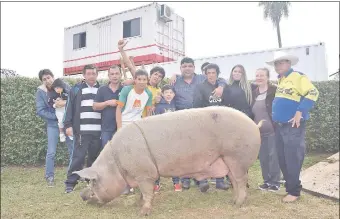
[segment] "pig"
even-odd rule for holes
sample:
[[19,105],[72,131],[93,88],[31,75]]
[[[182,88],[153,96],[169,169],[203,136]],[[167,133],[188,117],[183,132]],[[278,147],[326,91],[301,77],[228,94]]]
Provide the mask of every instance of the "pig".
[[73,173],[90,180],[89,186],[81,192],[81,198],[89,203],[104,204],[119,196],[128,185],[133,188],[138,186],[141,192],[139,203],[142,207],[140,213],[144,215],[149,215],[151,211],[151,205],[154,195],[153,188],[155,180],[159,177],[170,177],[174,176],[194,178],[200,180],[212,177],[216,178],[228,175],[233,186],[233,203],[238,206],[242,205],[246,198],[246,185],[248,181],[248,170],[257,158],[261,142],[259,128],[261,124],[256,124],[245,114],[235,109],[223,106],[210,106],[212,107],[182,110],[167,114],[157,115],[136,121],[121,128],[105,146],[96,160],[91,167]]

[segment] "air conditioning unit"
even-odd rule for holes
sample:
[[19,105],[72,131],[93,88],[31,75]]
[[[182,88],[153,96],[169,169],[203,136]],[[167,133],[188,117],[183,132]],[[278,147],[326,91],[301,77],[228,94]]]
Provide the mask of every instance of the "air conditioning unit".
[[167,22],[171,22],[173,20],[172,17],[172,12],[171,8],[164,4],[161,5],[160,13],[160,17],[163,21]]

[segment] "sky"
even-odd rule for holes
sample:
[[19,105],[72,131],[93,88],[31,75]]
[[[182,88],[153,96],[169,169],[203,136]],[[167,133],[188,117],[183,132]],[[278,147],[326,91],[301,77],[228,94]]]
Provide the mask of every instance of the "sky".
[[[45,68],[50,68],[56,77],[61,77],[63,69],[63,50],[64,28],[144,5],[150,2],[9,2],[1,2],[1,68],[15,69],[19,75],[30,77],[37,77],[39,70]],[[278,44],[276,32],[270,20],[263,20],[263,11],[256,2],[163,2],[171,7],[174,12],[185,18],[186,55],[195,58],[277,48]],[[285,18],[281,21],[281,31],[283,47],[312,44],[325,42],[329,74],[336,72],[339,67],[339,2],[291,2],[289,19]],[[220,44],[224,44],[223,49]],[[227,52],[224,48],[228,48]]]

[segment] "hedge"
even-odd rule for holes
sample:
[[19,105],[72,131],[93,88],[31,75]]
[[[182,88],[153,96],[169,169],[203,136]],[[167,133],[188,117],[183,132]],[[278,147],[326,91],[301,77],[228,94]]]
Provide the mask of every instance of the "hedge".
[[[42,119],[36,115],[35,102],[35,95],[37,88],[41,83],[38,78],[15,77],[1,78],[1,166],[6,165],[40,165],[44,163],[47,147],[46,128]],[[314,83],[320,92],[320,96],[315,107],[311,113],[311,118],[307,126],[306,142],[308,151],[327,152],[339,152],[339,81],[329,81],[327,82],[316,82]],[[67,165],[68,159],[66,143],[59,143],[56,156],[56,164],[61,165]],[[64,79],[71,85],[75,84],[76,79]]]

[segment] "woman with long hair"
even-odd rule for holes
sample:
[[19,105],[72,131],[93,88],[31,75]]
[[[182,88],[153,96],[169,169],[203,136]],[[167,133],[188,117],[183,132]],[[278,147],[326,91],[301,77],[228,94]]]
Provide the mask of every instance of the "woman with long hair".
[[228,82],[229,86],[227,98],[229,98],[228,103],[229,101],[229,106],[238,110],[244,113],[248,116],[253,119],[253,114],[251,108],[252,100],[252,86],[250,82],[248,81],[245,69],[242,65],[237,65],[232,68],[230,76]]
[[[251,104],[252,106],[253,99],[252,95],[253,85],[248,81],[245,69],[242,65],[238,64],[232,68],[228,82],[229,86],[224,89],[223,100],[226,106],[231,107],[240,111],[244,113],[253,120],[254,117],[252,111]],[[228,176],[226,176],[226,182],[228,186],[232,186],[230,180]]]

